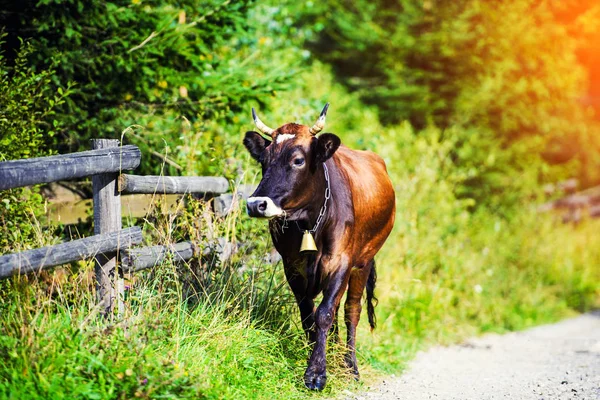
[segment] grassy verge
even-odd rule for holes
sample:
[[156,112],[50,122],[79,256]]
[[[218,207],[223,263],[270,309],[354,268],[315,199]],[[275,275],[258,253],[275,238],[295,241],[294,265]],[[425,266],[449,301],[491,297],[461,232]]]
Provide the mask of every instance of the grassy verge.
[[[187,174],[224,174],[232,179],[251,164],[243,162],[242,133],[251,127],[249,107],[257,107],[268,125],[276,126],[292,120],[310,125],[325,102],[331,103],[326,130],[338,134],[349,147],[372,149],[384,156],[397,191],[397,221],[393,233],[378,257],[379,328],[371,334],[364,320],[359,329],[358,356],[364,383],[383,374],[400,371],[417,350],[435,343],[449,344],[475,334],[516,330],[551,321],[600,306],[599,221],[588,220],[576,227],[558,224],[551,215],[538,215],[514,181],[520,180],[532,186],[552,175],[529,164],[538,153],[488,146],[485,131],[473,132],[456,124],[443,132],[430,128],[414,133],[408,125],[382,126],[375,111],[359,101],[359,94],[341,87],[328,67],[316,61],[300,42],[314,38],[322,28],[296,27],[296,7],[268,3],[250,14],[257,31],[256,44],[235,37],[230,46],[223,44],[202,68],[209,90],[191,122],[177,111],[122,107],[120,120],[146,126],[143,135],[126,129],[127,137],[161,155],[161,145],[169,143],[164,152]],[[45,273],[0,282],[0,398],[14,399],[213,398],[284,399],[337,396],[347,389],[362,390],[365,384],[355,383],[340,366],[341,346],[329,347],[328,385],[323,394],[305,391],[302,379],[309,351],[302,337],[298,313],[279,264],[269,263],[270,241],[264,222],[251,221],[238,210],[225,219],[216,218],[202,203],[180,204],[175,212],[165,212],[160,195],[155,209],[143,219],[127,223],[143,225],[148,244],[168,244],[190,239],[202,247],[220,238],[239,247],[236,255],[222,262],[216,253],[182,266],[169,262],[130,278],[124,317],[107,322],[98,317],[94,304],[93,267],[87,262]],[[0,243],[9,252],[57,242],[59,238],[30,216],[37,213],[21,200],[24,195],[6,192],[0,222],[7,227]],[[5,144],[8,154],[25,157],[40,146],[36,120],[32,124],[33,139]],[[190,90],[158,75],[158,89],[152,77],[140,86],[152,88],[152,97]],[[505,199],[496,202],[494,196],[513,196],[521,202],[513,206]],[[43,200],[37,193],[29,203],[41,211]],[[88,121],[88,127],[107,125],[101,119]],[[159,162],[149,162],[145,170],[159,169]],[[14,98],[26,98],[23,90],[16,90]],[[573,166],[562,166],[565,176]]]
[[[68,273],[43,274],[40,278],[22,277],[3,283],[0,304],[0,398],[295,398],[336,396],[346,389],[361,390],[340,368],[340,346],[330,348],[329,383],[324,394],[308,393],[301,382],[309,349],[303,341],[297,313],[279,266],[264,261],[269,245],[265,228],[236,213],[224,220],[216,220],[197,204],[176,219],[161,214],[145,219],[146,234],[161,242],[177,240],[173,227],[193,233],[200,243],[212,235],[221,235],[243,243],[252,240],[253,249],[243,248],[229,261],[222,263],[211,257],[180,267],[169,262],[129,283],[126,318],[107,324],[97,318],[89,276],[92,266],[84,263]],[[399,371],[418,349],[433,343],[450,343],[474,334],[521,329],[560,318],[597,306],[600,277],[596,264],[600,251],[594,244],[598,238],[598,221],[587,221],[576,228],[556,223],[551,216],[540,216],[526,210],[507,220],[485,212],[470,214],[444,188],[444,181],[431,170],[407,170],[398,192],[398,222],[389,241],[378,258],[379,328],[371,334],[363,322],[359,335],[359,358],[365,382],[381,374]],[[423,166],[434,162],[421,153]]]
[[600,238],[598,232],[599,220],[587,220],[577,226],[560,224],[558,215],[536,213],[534,202],[520,204],[510,216],[504,216],[487,208],[469,212],[472,200],[456,198],[453,184],[457,171],[444,171],[452,139],[440,140],[438,134],[415,136],[405,127],[392,132],[396,145],[387,153],[391,173],[397,183],[397,222],[391,237],[378,258],[379,329],[373,335],[363,326],[359,337],[360,349],[364,359],[377,370],[389,372],[400,370],[417,349],[433,344],[446,344],[487,332],[505,332],[550,322],[600,306],[600,271],[598,264],[600,249],[594,245]]
[[[126,222],[143,226],[149,244],[167,244],[187,239],[204,246],[220,237],[237,246],[237,254],[224,262],[215,254],[179,266],[169,262],[130,278],[124,318],[107,323],[99,319],[94,304],[93,269],[89,262],[37,276],[17,277],[0,284],[0,398],[26,399],[67,398],[71,399],[166,398],[286,399],[337,396],[345,390],[364,390],[364,383],[355,383],[341,366],[341,346],[329,347],[328,385],[322,394],[305,391],[302,378],[309,352],[303,339],[297,310],[286,283],[280,263],[269,263],[270,241],[265,223],[250,220],[239,209],[223,220],[212,214],[204,204],[190,201],[170,212],[158,195],[156,207],[143,219]],[[533,202],[525,202],[501,213],[487,206],[473,211],[473,199],[455,194],[472,169],[449,161],[458,139],[450,132],[431,130],[414,134],[408,125],[383,128],[372,111],[359,108],[356,98],[335,86],[327,72],[317,65],[311,92],[317,99],[326,96],[337,107],[328,130],[339,134],[349,147],[374,149],[385,158],[397,192],[397,222],[387,243],[378,256],[378,329],[371,334],[364,320],[359,326],[358,355],[363,381],[368,383],[382,374],[400,371],[417,350],[435,343],[452,343],[474,334],[522,329],[537,324],[553,321],[600,305],[599,232],[599,221],[589,220],[575,227],[558,223],[553,216],[536,214]],[[40,245],[56,240],[33,220]],[[292,114],[288,100],[279,100],[283,108],[271,119],[278,121]],[[313,115],[312,104],[304,104],[300,115]],[[289,96],[304,99],[307,87]]]

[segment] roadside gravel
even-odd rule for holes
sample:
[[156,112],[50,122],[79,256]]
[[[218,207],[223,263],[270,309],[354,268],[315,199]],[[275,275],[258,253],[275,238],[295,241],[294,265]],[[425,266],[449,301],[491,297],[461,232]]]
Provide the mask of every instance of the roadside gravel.
[[529,399],[536,400],[573,399],[600,400],[600,313],[591,313],[557,323],[533,328],[525,331],[500,335],[492,334],[469,340],[463,344],[447,347],[435,347],[419,354],[402,376],[389,378],[366,393],[354,394],[347,392],[346,399],[418,400],[432,399],[449,400],[464,400]]

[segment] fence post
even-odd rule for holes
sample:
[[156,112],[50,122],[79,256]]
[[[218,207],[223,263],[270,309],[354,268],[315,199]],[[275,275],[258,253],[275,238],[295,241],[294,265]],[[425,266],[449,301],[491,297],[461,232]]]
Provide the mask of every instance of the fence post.
[[[93,201],[94,213],[94,234],[102,234],[121,230],[121,204],[120,195],[117,186],[118,173],[107,173],[92,176]],[[96,278],[97,299],[102,315],[107,316],[112,314],[115,306],[115,300],[119,303],[118,312],[122,310],[123,293],[118,293],[120,287],[117,267],[117,253],[97,255],[95,268]],[[119,147],[119,140],[113,139],[92,139],[92,149],[99,149]]]

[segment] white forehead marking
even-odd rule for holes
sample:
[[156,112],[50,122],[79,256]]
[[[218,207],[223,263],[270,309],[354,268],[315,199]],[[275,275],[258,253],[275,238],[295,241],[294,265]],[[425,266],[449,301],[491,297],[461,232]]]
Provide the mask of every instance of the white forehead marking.
[[296,136],[293,134],[279,134],[277,137],[276,142],[277,144],[281,143],[286,140],[294,138]]

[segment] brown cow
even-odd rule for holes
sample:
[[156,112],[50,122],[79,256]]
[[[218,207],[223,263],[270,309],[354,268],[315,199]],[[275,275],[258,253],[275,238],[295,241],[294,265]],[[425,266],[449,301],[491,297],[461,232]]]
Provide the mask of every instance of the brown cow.
[[[383,160],[377,155],[368,151],[356,151],[340,145],[340,140],[335,134],[327,133],[315,136],[324,126],[328,103],[313,127],[290,123],[273,130],[265,125],[252,110],[256,127],[270,138],[265,138],[256,132],[247,132],[244,141],[245,146],[262,167],[262,181],[247,202],[248,214],[252,217],[269,218],[270,231],[275,247],[282,257],[286,276],[300,310],[303,327],[309,340],[314,346],[304,377],[306,386],[311,389],[322,390],[326,383],[326,340],[329,329],[337,336],[337,313],[341,299],[347,287],[347,299],[345,303],[345,321],[347,328],[347,345],[346,364],[358,380],[358,371],[355,350],[356,327],[361,313],[361,299],[366,286],[368,317],[371,327],[376,327],[373,302],[376,277],[374,257],[389,235],[394,223],[395,213],[395,194]],[[309,242],[313,235],[316,243],[315,251],[300,251],[303,239]],[[322,291],[323,299],[315,310],[314,299]]]

